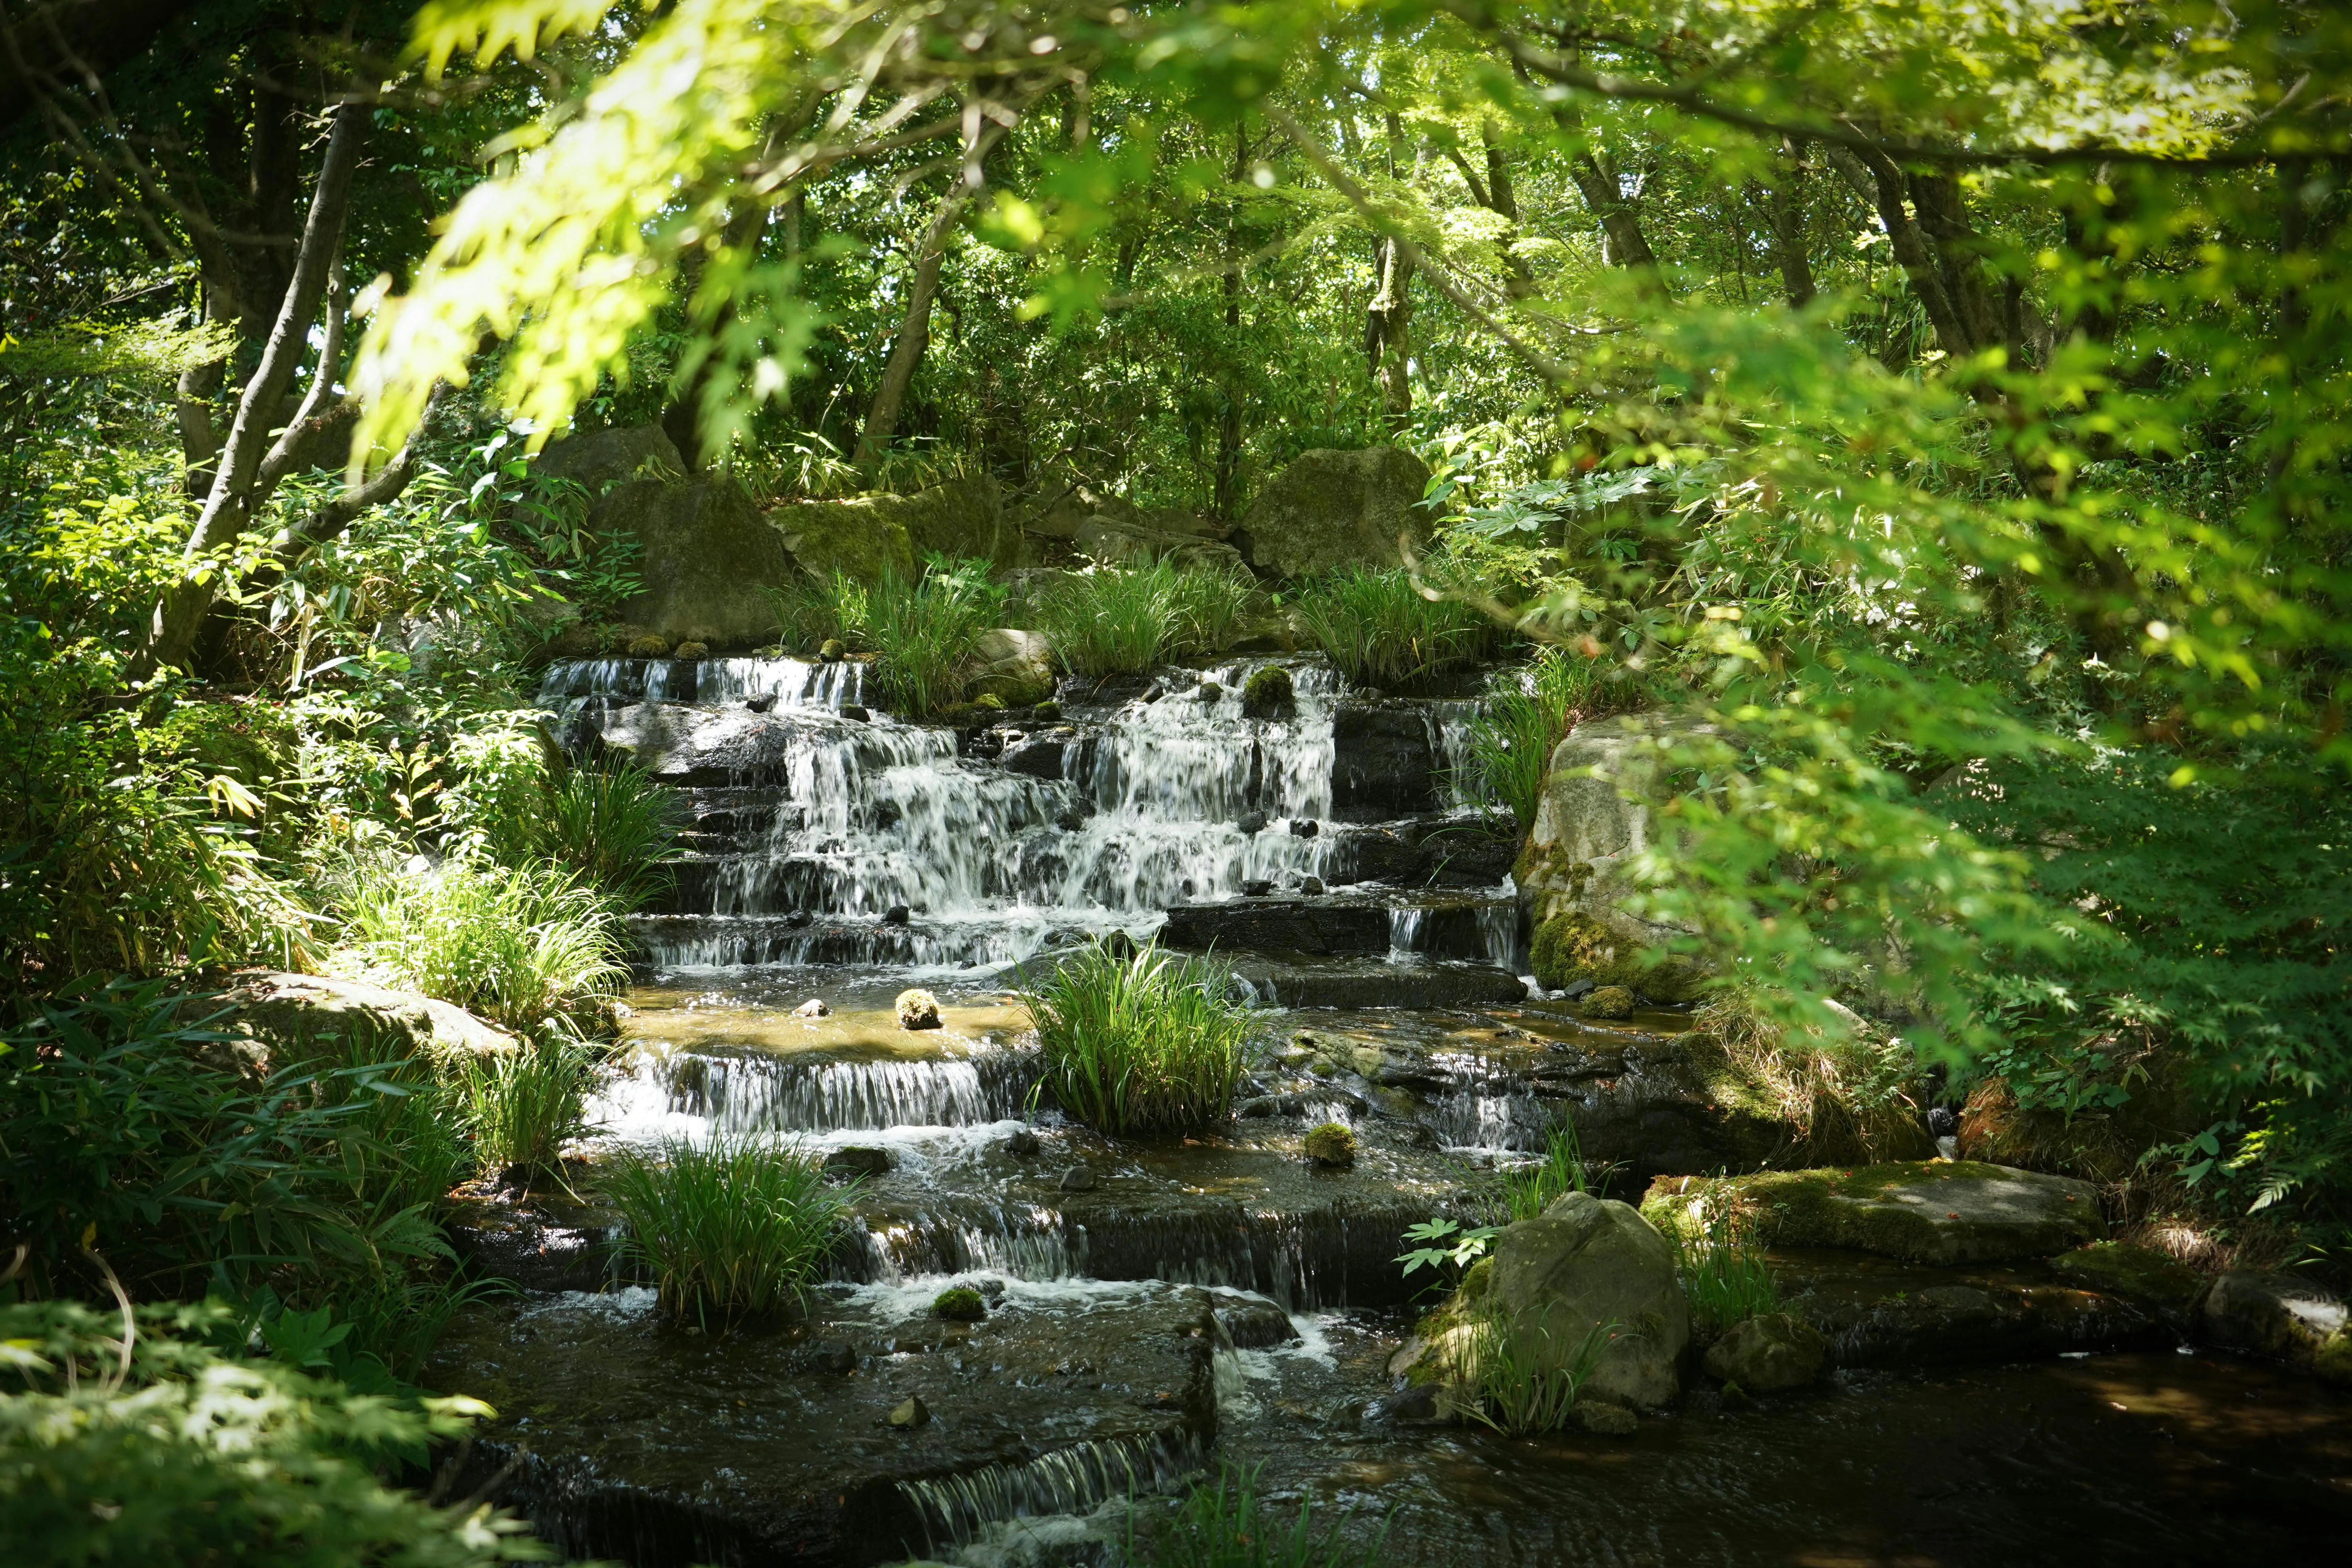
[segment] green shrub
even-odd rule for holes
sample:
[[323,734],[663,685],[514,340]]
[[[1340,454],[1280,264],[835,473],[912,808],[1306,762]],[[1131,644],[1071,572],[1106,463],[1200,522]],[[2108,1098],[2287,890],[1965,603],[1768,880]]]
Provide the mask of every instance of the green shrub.
[[301,1564],[397,1563],[412,1568],[460,1568],[552,1557],[521,1522],[480,1504],[443,1509],[382,1483],[372,1468],[425,1462],[430,1444],[461,1438],[488,1407],[464,1398],[399,1400],[356,1393],[279,1362],[240,1360],[208,1348],[205,1337],[240,1339],[236,1321],[219,1308],[147,1307],[126,1336],[121,1315],[53,1302],[0,1307],[0,1507],[12,1563],[24,1568],[77,1568],[105,1563]]
[[1591,706],[1603,669],[1600,660],[1583,658],[1556,647],[1543,647],[1523,669],[1496,679],[1468,731],[1461,782],[1466,796],[1510,809],[1523,836],[1532,829],[1551,754],[1570,729]]
[[512,1172],[528,1179],[557,1168],[561,1144],[582,1128],[592,1052],[585,1043],[559,1029],[527,1037],[512,1053],[467,1053],[452,1068],[477,1162],[486,1173]]
[[1286,1526],[1270,1515],[1258,1495],[1259,1468],[1241,1469],[1222,1463],[1217,1481],[1198,1483],[1145,1544],[1139,1545],[1135,1529],[1136,1509],[1131,1509],[1126,1560],[1147,1568],[1370,1568],[1381,1559],[1387,1531],[1385,1525],[1366,1543],[1353,1546],[1344,1539],[1346,1516],[1319,1531],[1315,1528],[1312,1500],[1302,1496],[1297,1518]]
[[1485,656],[1499,644],[1500,635],[1491,621],[1476,609],[1454,600],[1428,598],[1404,569],[1379,570],[1361,566],[1345,569],[1308,584],[1297,601],[1297,618],[1339,671],[1352,683],[1391,689]]
[[1548,1135],[1544,1154],[1535,1163],[1502,1173],[1494,1204],[1496,1224],[1507,1224],[1538,1217],[1560,1197],[1570,1193],[1604,1189],[1618,1167],[1604,1164],[1594,1183],[1595,1173],[1581,1154],[1580,1141],[1573,1122],[1563,1116],[1555,1121]]
[[348,947],[373,977],[457,1004],[510,1027],[535,1032],[551,1019],[583,1021],[626,979],[622,932],[611,900],[572,871],[546,864],[514,867],[452,860],[436,871],[413,871],[380,861],[361,863],[349,874],[346,895]]
[[639,910],[670,885],[672,875],[666,862],[677,842],[676,796],[642,770],[625,763],[608,769],[572,767],[562,783],[540,790],[530,810],[509,831],[509,840],[522,853],[508,858],[537,858],[571,870],[623,910]]
[[782,587],[768,590],[780,626],[782,645],[789,650],[808,657],[820,657],[826,642],[838,642],[846,646],[863,646],[872,590],[866,584],[836,568],[823,575],[807,574],[795,578]]
[[1101,1130],[1114,1134],[1193,1130],[1226,1117],[1244,1068],[1251,1024],[1247,1011],[1228,999],[1226,974],[1200,961],[1178,957],[1159,948],[1155,940],[1129,954],[1099,941],[1059,965],[1043,984],[1021,993],[1037,1028],[1045,1067],[1035,1093],[1049,1094],[1066,1110]]
[[988,1305],[979,1290],[969,1287],[954,1287],[941,1292],[935,1298],[932,1308],[934,1315],[946,1320],[969,1322],[981,1321],[986,1316]]
[[1087,677],[1140,673],[1171,659],[1215,652],[1230,642],[1233,631],[1255,587],[1241,574],[1213,568],[1181,568],[1164,560],[1139,566],[1097,565],[1053,584],[1040,597],[1033,618],[1066,669]]
[[715,1137],[705,1145],[681,1140],[666,1142],[655,1159],[630,1151],[616,1158],[606,1176],[605,1191],[630,1225],[625,1255],[655,1274],[661,1304],[675,1317],[706,1325],[771,1317],[798,1304],[829,1247],[855,1183],[828,1186],[820,1162],[799,1150],[754,1138]]
[[908,717],[921,717],[960,700],[965,688],[965,670],[980,635],[1002,621],[1005,590],[990,580],[986,561],[954,561],[933,554],[918,582],[908,585],[890,573],[870,595],[862,635],[877,656],[875,671],[883,704],[892,711]]

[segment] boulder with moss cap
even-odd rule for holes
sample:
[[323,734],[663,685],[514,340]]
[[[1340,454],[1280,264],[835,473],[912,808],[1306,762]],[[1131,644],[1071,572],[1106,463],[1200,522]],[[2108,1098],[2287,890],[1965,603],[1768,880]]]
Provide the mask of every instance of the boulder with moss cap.
[[1629,1205],[1571,1192],[1553,1203],[1540,1216],[1505,1226],[1493,1242],[1491,1281],[1484,1292],[1488,1303],[1527,1343],[1545,1347],[1538,1355],[1549,1367],[1573,1365],[1590,1333],[1600,1333],[1602,1342],[1580,1395],[1639,1408],[1658,1408],[1679,1393],[1678,1362],[1689,1338],[1688,1308],[1675,1271],[1675,1247],[1657,1229]]
[[2095,1186],[2074,1179],[1972,1162],[1933,1161],[1775,1172],[1717,1178],[1661,1177],[1644,1200],[1643,1210],[1661,1224],[1676,1225],[1724,1205],[1753,1213],[1764,1240],[1771,1246],[1844,1248],[1927,1264],[1994,1263],[2049,1258],[2101,1239],[2104,1226]]

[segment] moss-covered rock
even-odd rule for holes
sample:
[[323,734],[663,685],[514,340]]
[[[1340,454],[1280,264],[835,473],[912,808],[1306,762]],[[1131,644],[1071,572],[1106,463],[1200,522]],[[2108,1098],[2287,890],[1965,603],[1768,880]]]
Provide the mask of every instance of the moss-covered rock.
[[771,591],[789,581],[793,563],[782,537],[731,479],[714,479],[686,486],[635,479],[611,491],[590,513],[589,525],[599,531],[633,533],[644,548],[636,565],[643,590],[622,606],[623,617],[672,641],[698,641],[717,647],[751,647],[774,637],[777,624]]
[[953,1321],[979,1321],[987,1316],[987,1307],[985,1300],[978,1289],[959,1286],[942,1291],[933,1300],[932,1311],[935,1316]]
[[2103,1229],[2095,1188],[2082,1181],[1971,1162],[1896,1162],[1866,1167],[1772,1172],[1723,1178],[1660,1178],[1643,1202],[1643,1212],[1661,1226],[1679,1226],[1693,1208],[1729,1204],[1753,1212],[1765,1241],[1777,1246],[1841,1247],[1922,1263],[1997,1262],[2052,1257],[2099,1239]]
[[1689,1338],[1688,1307],[1675,1272],[1674,1247],[1651,1223],[1624,1204],[1571,1192],[1537,1217],[1506,1226],[1494,1242],[1492,1280],[1482,1309],[1500,1314],[1517,1336],[1548,1365],[1572,1365],[1591,1332],[1604,1337],[1583,1392],[1593,1397],[1637,1408],[1653,1408],[1670,1402],[1679,1392],[1678,1361]]
[[1329,1122],[1316,1127],[1308,1131],[1304,1142],[1305,1152],[1308,1159],[1318,1166],[1335,1169],[1346,1169],[1354,1166],[1357,1152],[1357,1139],[1351,1129],[1344,1123]]
[[708,657],[710,651],[709,644],[698,640],[689,640],[677,643],[671,651],[671,657],[677,659],[690,662],[698,661]]
[[624,650],[630,658],[667,658],[672,646],[667,638],[657,635],[647,634],[633,637],[628,640]]
[[845,643],[837,638],[827,638],[821,645],[817,654],[821,663],[837,663],[845,659],[847,650]]
[[1295,685],[1288,668],[1276,665],[1267,665],[1255,671],[1247,679],[1243,690],[1243,710],[1245,717],[1252,719],[1274,719],[1287,716],[1295,708]]
[[910,988],[898,994],[895,1002],[895,1010],[900,1027],[908,1030],[926,1030],[942,1027],[942,1021],[939,1003],[931,992],[919,988]]
[[2116,1241],[2100,1241],[2055,1258],[2051,1268],[2059,1277],[2085,1289],[2142,1300],[2168,1313],[2186,1313],[2205,1289],[2210,1277],[2154,1248]]
[[1012,628],[996,628],[982,632],[974,643],[967,685],[981,700],[994,698],[1001,707],[1027,707],[1053,699],[1057,686],[1052,648],[1042,634]]
[[2326,1377],[2352,1382],[2352,1309],[2325,1286],[2305,1275],[2231,1269],[2215,1279],[2198,1309],[2200,1335],[2212,1343],[2254,1352],[2307,1367]]
[[866,497],[849,500],[805,502],[775,509],[768,514],[800,570],[823,579],[836,571],[865,584],[878,583],[887,574],[911,582],[920,560],[905,526],[888,504],[898,498]]
[[1586,1016],[1600,1019],[1622,1019],[1630,1017],[1634,1009],[1635,1000],[1633,992],[1622,986],[1613,984],[1598,987],[1584,997],[1581,1009]]
[[1706,1352],[1703,1362],[1707,1373],[1750,1394],[1775,1392],[1809,1385],[1819,1378],[1827,1364],[1829,1346],[1822,1332],[1801,1318],[1775,1311],[1735,1323]]
[[1263,487],[1248,510],[1237,542],[1246,538],[1249,563],[1260,572],[1282,577],[1306,576],[1357,565],[1391,567],[1400,563],[1399,537],[1425,543],[1433,526],[1430,513],[1420,505],[1430,474],[1422,460],[1396,447],[1383,446],[1359,450],[1314,449],[1304,453]]
[[1601,987],[1623,987],[1659,1002],[1680,1003],[1696,998],[1705,974],[1688,961],[1644,948],[1639,942],[1586,911],[1566,910],[1540,922],[1531,939],[1531,962],[1537,981],[1549,990],[1586,979]]
[[226,1043],[238,1066],[260,1076],[302,1063],[349,1065],[422,1057],[445,1061],[514,1051],[517,1039],[451,1003],[347,979],[252,969],[235,973],[222,998],[235,1012],[220,1031],[244,1039]]
[[687,466],[673,441],[658,424],[583,432],[551,443],[536,460],[536,472],[544,477],[567,479],[583,485],[593,496],[599,496],[613,486],[634,479],[677,482],[685,479]]

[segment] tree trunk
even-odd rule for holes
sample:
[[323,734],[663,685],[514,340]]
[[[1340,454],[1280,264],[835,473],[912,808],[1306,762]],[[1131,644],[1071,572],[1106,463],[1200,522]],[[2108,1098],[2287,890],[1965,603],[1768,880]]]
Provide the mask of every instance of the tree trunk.
[[1620,174],[1613,167],[1602,164],[1591,153],[1582,153],[1570,159],[1570,174],[1588,206],[1603,228],[1604,263],[1634,271],[1656,272],[1659,263],[1641,226],[1637,198],[1624,194]]
[[[1392,429],[1402,430],[1411,423],[1412,394],[1410,378],[1412,308],[1410,288],[1414,267],[1402,242],[1391,237],[1376,239],[1374,254],[1375,291],[1367,310],[1366,348],[1370,368],[1380,388],[1387,422]],[[1403,134],[1399,116],[1389,116],[1388,163],[1390,178],[1395,178],[1395,146]]]
[[140,681],[163,667],[184,667],[215,596],[211,556],[243,534],[269,491],[259,480],[313,321],[318,317],[341,248],[359,152],[373,110],[367,104],[348,103],[336,111],[296,259],[259,363],[244,390],[230,430],[222,447],[205,502],[184,550],[184,575],[165,592],[155,608],[147,637],[130,661],[131,679]]
[[1895,259],[1903,269],[1934,329],[1940,347],[1954,359],[1968,357],[1980,346],[1954,299],[1924,232],[1906,209],[1906,179],[1899,167],[1882,155],[1874,155],[1868,163],[1849,149],[1832,144],[1826,149],[1833,168],[1877,212]]
[[911,279],[909,293],[902,322],[856,450],[855,466],[871,482],[891,438],[907,391],[928,346],[930,317],[947,239],[967,199],[960,181],[943,198],[924,237]]
[[[1229,365],[1220,411],[1217,448],[1213,477],[1212,515],[1223,521],[1234,521],[1238,508],[1238,484],[1242,447],[1242,432],[1238,377]],[[1229,357],[1239,354],[1241,316],[1240,310],[1243,245],[1239,223],[1239,185],[1247,174],[1247,137],[1245,121],[1236,127],[1235,156],[1232,175],[1235,195],[1229,214],[1225,245],[1226,268],[1223,280],[1226,351]]]
[[1784,155],[1779,177],[1768,189],[1765,206],[1769,219],[1775,260],[1781,273],[1786,297],[1790,307],[1801,309],[1817,294],[1806,245],[1804,204],[1801,184],[1803,169],[1799,148],[1784,142]]

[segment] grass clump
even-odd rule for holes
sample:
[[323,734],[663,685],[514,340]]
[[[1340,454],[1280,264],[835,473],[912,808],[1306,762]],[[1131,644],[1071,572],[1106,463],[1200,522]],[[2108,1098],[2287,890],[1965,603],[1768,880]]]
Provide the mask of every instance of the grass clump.
[[1036,1026],[1045,1064],[1037,1089],[1090,1124],[1113,1134],[1191,1131],[1225,1118],[1245,1066],[1251,1023],[1246,1010],[1229,1000],[1223,972],[1161,950],[1155,940],[1129,953],[1098,941],[1059,966],[1042,984],[1020,994]]
[[980,1291],[969,1287],[953,1287],[940,1292],[932,1303],[932,1311],[935,1316],[952,1321],[978,1321],[985,1318],[988,1305]]
[[1747,985],[1730,985],[1709,992],[1693,1015],[1696,1032],[1715,1041],[1745,1098],[1788,1125],[1799,1152],[1808,1163],[1874,1163],[1885,1160],[1925,1157],[1933,1152],[1916,1100],[1918,1062],[1900,1039],[1881,1037],[1851,1014],[1839,1020],[1845,1027],[1785,1025],[1767,1008],[1768,998]]
[[1490,1205],[1496,1225],[1503,1225],[1537,1218],[1563,1194],[1598,1190],[1603,1192],[1618,1167],[1611,1163],[1595,1173],[1582,1156],[1580,1139],[1573,1123],[1564,1119],[1555,1122],[1548,1135],[1545,1151],[1538,1161],[1502,1172]]
[[770,594],[787,648],[819,657],[834,643],[876,655],[874,673],[883,704],[892,712],[919,718],[959,701],[965,689],[964,672],[980,635],[1001,622],[1007,593],[991,579],[988,562],[930,554],[921,574],[911,584],[890,570],[871,586],[836,569],[823,577],[807,576]]
[[1557,1430],[1568,1423],[1584,1384],[1588,1382],[1619,1326],[1613,1322],[1594,1322],[1579,1336],[1556,1327],[1548,1310],[1530,1322],[1484,1300],[1471,1308],[1452,1355],[1450,1373],[1459,1413],[1506,1436],[1518,1436]]
[[1778,1287],[1765,1260],[1761,1227],[1753,1211],[1736,1202],[1719,1199],[1680,1213],[1667,1229],[1677,1253],[1677,1272],[1690,1312],[1694,1338],[1709,1343],[1739,1321],[1779,1310]]
[[1164,560],[1139,566],[1097,565],[1055,583],[1041,595],[1033,618],[1066,669],[1088,677],[1140,673],[1171,659],[1215,652],[1231,641],[1234,628],[1255,589],[1244,574],[1223,569],[1179,566]]
[[1531,831],[1553,752],[1580,717],[1592,707],[1604,667],[1600,662],[1549,647],[1540,648],[1523,668],[1497,678],[1468,730],[1462,781],[1465,796],[1510,810],[1522,835]]
[[509,1027],[530,1031],[588,1021],[626,978],[623,935],[613,901],[575,872],[546,863],[515,866],[453,861],[435,870],[414,870],[384,862],[362,863],[348,878],[347,944],[368,977],[457,1004]]
[[1311,583],[1297,600],[1298,620],[1337,668],[1352,683],[1384,688],[1397,687],[1487,655],[1500,640],[1496,626],[1477,609],[1454,600],[1429,597],[1404,569],[1381,570],[1360,566],[1342,570]]
[[669,886],[672,875],[665,864],[676,845],[675,795],[640,769],[625,763],[611,768],[572,767],[560,783],[551,782],[520,798],[500,801],[499,819],[492,829],[493,851],[500,860],[515,865],[539,859],[569,870],[622,910],[637,910]]
[[456,1064],[455,1080],[477,1159],[484,1172],[529,1179],[557,1168],[561,1144],[583,1128],[592,1049],[577,1037],[562,1031],[547,1031],[527,1039],[514,1051],[469,1053]]
[[1142,1568],[1370,1568],[1380,1560],[1387,1533],[1385,1525],[1367,1542],[1353,1545],[1345,1539],[1346,1516],[1318,1530],[1311,1500],[1302,1496],[1298,1516],[1286,1525],[1271,1516],[1258,1494],[1259,1468],[1241,1469],[1223,1463],[1216,1481],[1198,1483],[1146,1544],[1139,1543],[1135,1529],[1136,1510],[1131,1510],[1125,1560]]
[[1304,1147],[1307,1156],[1314,1164],[1338,1169],[1351,1168],[1357,1156],[1357,1139],[1351,1129],[1344,1123],[1328,1122],[1311,1129],[1305,1137]]
[[674,1318],[707,1326],[772,1317],[801,1304],[857,1183],[828,1185],[820,1162],[798,1149],[752,1138],[719,1137],[702,1145],[685,1140],[666,1141],[655,1157],[626,1152],[613,1163],[604,1189],[629,1223],[625,1255],[655,1275],[660,1303]]

